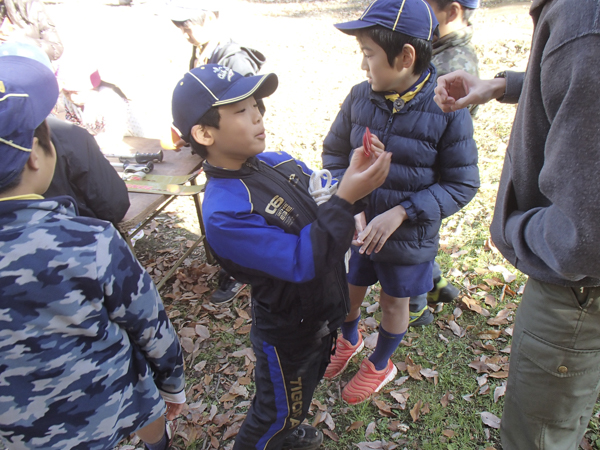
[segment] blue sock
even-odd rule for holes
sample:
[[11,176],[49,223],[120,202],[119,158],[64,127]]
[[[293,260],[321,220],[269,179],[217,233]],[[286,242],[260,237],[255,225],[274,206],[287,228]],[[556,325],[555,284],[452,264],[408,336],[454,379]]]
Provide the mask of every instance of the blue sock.
[[153,444],[145,443],[145,446],[147,450],[165,450],[167,449],[168,441],[168,437],[165,429],[165,434],[164,432],[162,439],[157,442]]
[[377,370],[382,370],[387,367],[388,361],[391,356],[397,348],[402,340],[406,332],[398,334],[393,334],[385,331],[380,324],[378,339],[375,350],[369,358],[369,359],[374,365]]
[[360,314],[354,321],[344,322],[341,326],[342,336],[347,340],[353,345],[357,344],[359,339],[358,332],[358,325],[360,318]]

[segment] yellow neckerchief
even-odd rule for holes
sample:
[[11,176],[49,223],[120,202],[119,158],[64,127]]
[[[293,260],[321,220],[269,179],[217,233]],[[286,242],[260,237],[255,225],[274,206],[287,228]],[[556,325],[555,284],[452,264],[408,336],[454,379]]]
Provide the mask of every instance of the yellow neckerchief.
[[36,194],[23,194],[25,195],[11,196],[13,197],[0,198],[0,201],[19,200],[39,200],[44,199],[44,197],[40,195]]
[[[402,95],[396,93],[385,95],[386,99],[394,103],[393,108],[393,113],[396,113],[402,109],[404,105],[414,98],[418,92],[422,89],[424,85],[430,77],[431,73],[429,72],[426,76],[421,82],[417,81],[417,83]],[[401,99],[401,102],[396,101]]]

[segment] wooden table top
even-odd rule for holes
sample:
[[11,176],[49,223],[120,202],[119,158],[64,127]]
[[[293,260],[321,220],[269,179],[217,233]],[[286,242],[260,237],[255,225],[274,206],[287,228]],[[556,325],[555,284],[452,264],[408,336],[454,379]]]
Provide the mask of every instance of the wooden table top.
[[[181,151],[163,150],[164,158],[162,162],[154,164],[154,169],[152,174],[163,175],[185,175],[190,174],[198,170],[201,166],[202,159],[197,155],[191,154],[190,148],[184,147]],[[143,193],[135,193],[129,192],[130,206],[123,220],[118,226],[123,230],[127,230],[133,228],[151,214],[164,202],[170,197],[166,195]],[[122,140],[129,146],[132,155],[137,152],[144,153],[157,153],[161,150],[160,141],[157,139],[151,139],[135,137],[126,137]]]

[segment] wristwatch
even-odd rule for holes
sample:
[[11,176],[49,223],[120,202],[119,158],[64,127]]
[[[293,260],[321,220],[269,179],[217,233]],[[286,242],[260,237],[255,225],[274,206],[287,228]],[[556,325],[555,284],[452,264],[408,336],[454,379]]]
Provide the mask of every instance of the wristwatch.
[[[506,75],[507,75],[506,71],[500,71],[502,72],[498,72],[494,77],[494,79],[501,78],[506,79]],[[506,88],[504,94],[500,97],[496,99],[497,101],[502,102],[504,98],[506,93]]]

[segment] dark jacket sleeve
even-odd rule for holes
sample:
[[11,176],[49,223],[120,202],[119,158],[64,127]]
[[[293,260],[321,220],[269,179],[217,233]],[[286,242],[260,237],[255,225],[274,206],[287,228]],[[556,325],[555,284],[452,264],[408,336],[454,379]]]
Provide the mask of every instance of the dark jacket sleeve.
[[438,182],[421,191],[416,192],[400,204],[406,209],[409,220],[417,222],[436,221],[447,217],[455,213],[465,206],[476,194],[480,184],[479,177],[477,147],[473,137],[473,123],[467,110],[463,109],[450,114],[450,119],[445,131],[438,145],[439,178]]
[[518,72],[506,71],[506,87],[504,96],[499,100],[501,103],[505,103],[512,104],[518,103],[521,93],[525,76],[525,72]]
[[62,195],[69,195],[74,197],[80,210],[80,214],[109,221],[116,225],[123,219],[130,205],[127,189],[123,181],[101,152],[93,136],[86,129],[55,119],[48,119],[57,155],[57,169],[51,184],[45,196],[50,197]]
[[287,233],[279,227],[269,225],[262,216],[249,210],[243,211],[216,212],[210,215],[205,225],[209,243],[222,262],[236,272],[243,272],[257,276],[266,276],[296,283],[308,282],[331,270],[343,260],[345,252],[349,249],[355,226],[352,204],[334,195],[330,200],[322,204],[318,208],[316,220],[302,229],[299,235]]
[[600,35],[594,34],[572,40],[548,55],[542,63],[541,92],[544,107],[550,124],[544,148],[544,161],[539,177],[539,185],[547,206],[512,212],[506,223],[504,237],[518,259],[532,260],[532,253],[537,261],[567,279],[576,281],[588,275],[600,279],[600,259],[597,254],[600,243],[600,204],[597,200],[600,187],[598,172],[600,157],[600,111],[595,93],[600,87],[597,70],[600,64]]
[[350,118],[350,112],[352,100],[352,91],[344,101],[341,108],[332,125],[329,132],[325,138],[323,145],[322,162],[323,160],[323,168],[329,170],[333,176],[340,180],[348,167],[350,162],[350,155],[352,151],[350,140],[352,125]]

